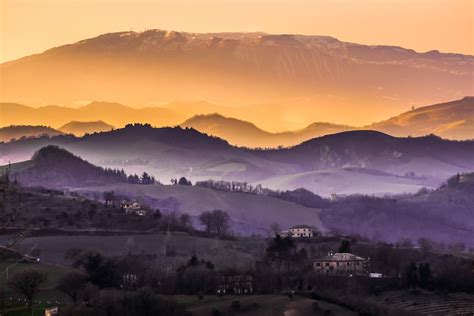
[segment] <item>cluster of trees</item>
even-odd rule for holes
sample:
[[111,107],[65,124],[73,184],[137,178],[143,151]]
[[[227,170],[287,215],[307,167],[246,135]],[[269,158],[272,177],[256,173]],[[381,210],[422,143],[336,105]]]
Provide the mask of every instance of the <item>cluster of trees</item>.
[[211,211],[206,211],[200,214],[199,219],[200,223],[205,226],[205,230],[207,234],[214,234],[220,236],[224,236],[227,234],[229,227],[229,223],[230,219],[229,215],[225,212],[221,210],[215,210]]
[[188,186],[192,186],[192,182],[184,177],[181,177],[179,180],[174,178],[172,179],[171,180],[172,185],[177,185]]
[[288,273],[303,272],[307,272],[311,270],[311,263],[306,249],[302,248],[298,250],[293,240],[289,237],[283,238],[279,235],[276,235],[269,243],[269,244],[262,262],[258,263],[257,266],[258,270],[264,272]]
[[[339,199],[331,203],[330,207],[321,212],[321,219],[330,230],[346,235],[363,235],[372,240],[391,242],[404,239],[418,240],[427,236],[441,245],[456,244],[455,248],[465,248],[461,244],[470,242],[467,248],[474,246],[467,233],[471,221],[470,211],[472,203],[474,203],[474,194],[458,191],[454,192],[441,190],[426,194],[423,198],[411,196],[383,197],[359,196],[352,196]],[[456,226],[460,229],[451,229]]]
[[259,184],[254,186],[245,182],[229,181],[219,180],[221,181],[209,180],[197,181],[194,186],[209,188],[215,190],[253,194],[269,196],[299,204],[304,206],[316,208],[324,208],[329,206],[330,204],[329,200],[323,198],[306,189],[301,188],[290,191],[291,190],[281,191],[264,188]]
[[209,179],[204,181],[196,181],[195,186],[203,187],[212,189],[217,190],[234,192],[238,192],[256,194],[264,194],[271,190],[263,188],[260,184],[254,186],[246,182],[226,181],[222,180],[218,181]]
[[432,275],[430,265],[429,263],[422,263],[418,265],[413,262],[405,269],[404,276],[404,280],[407,287],[414,289],[418,286],[427,289],[431,285],[432,279]]
[[140,184],[144,185],[153,184],[157,183],[154,177],[149,175],[147,172],[143,172],[143,173],[140,178],[139,176],[135,174],[133,175],[129,175],[127,178],[127,182],[133,184]]
[[25,297],[27,303],[28,311],[31,312],[32,308],[33,301],[38,292],[39,287],[47,280],[47,275],[44,273],[37,270],[32,269],[28,269],[14,275],[13,279],[9,283],[10,287],[14,290],[19,294]]
[[[155,271],[150,269],[146,258],[129,256],[122,258],[108,258],[97,252],[74,249],[68,253],[69,259],[73,259],[73,266],[79,269],[75,272],[71,272],[63,276],[58,282],[57,289],[67,295],[73,304],[61,309],[61,315],[156,315],[179,316],[187,314],[184,307],[171,301],[158,296],[148,289],[158,285],[161,279]],[[124,288],[129,291],[119,291]]]

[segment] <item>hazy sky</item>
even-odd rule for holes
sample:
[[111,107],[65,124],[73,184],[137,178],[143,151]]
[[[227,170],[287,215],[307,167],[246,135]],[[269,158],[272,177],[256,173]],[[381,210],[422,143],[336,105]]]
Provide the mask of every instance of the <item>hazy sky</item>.
[[27,55],[41,52],[49,48],[91,37],[108,32],[131,30],[140,31],[154,28],[196,32],[239,31],[263,31],[271,33],[294,33],[324,35],[331,35],[341,40],[360,43],[397,45],[421,51],[436,49],[441,51],[474,54],[473,20],[474,0],[0,0],[0,62],[18,58]]

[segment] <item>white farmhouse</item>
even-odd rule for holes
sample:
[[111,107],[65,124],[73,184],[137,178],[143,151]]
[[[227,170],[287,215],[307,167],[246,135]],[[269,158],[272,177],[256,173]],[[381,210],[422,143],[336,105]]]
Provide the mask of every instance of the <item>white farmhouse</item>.
[[290,228],[290,236],[294,238],[314,237],[313,227],[306,225],[297,225]]

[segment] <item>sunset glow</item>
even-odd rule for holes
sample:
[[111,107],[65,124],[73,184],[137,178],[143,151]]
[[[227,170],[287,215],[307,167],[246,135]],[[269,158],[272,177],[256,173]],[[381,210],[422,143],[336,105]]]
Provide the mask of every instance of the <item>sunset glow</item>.
[[376,44],[395,45],[422,51],[437,50],[456,53],[473,54],[473,0],[423,0],[419,1],[397,0],[382,1],[378,0],[314,0],[259,0],[255,1],[243,0],[103,0],[77,0],[73,1],[53,0],[1,0],[0,5],[0,62],[6,61],[41,52],[52,47],[74,42],[109,32],[154,29],[161,29],[194,32],[259,31],[271,33],[292,33],[332,36],[344,41],[366,44]]

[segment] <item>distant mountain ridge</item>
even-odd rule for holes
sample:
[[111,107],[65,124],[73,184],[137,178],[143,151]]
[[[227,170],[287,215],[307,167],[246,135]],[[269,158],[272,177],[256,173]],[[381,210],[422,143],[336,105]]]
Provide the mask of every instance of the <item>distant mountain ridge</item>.
[[61,135],[62,132],[47,126],[14,125],[13,125],[4,127],[0,127],[0,142],[7,142],[18,139],[22,138],[46,136],[54,136]]
[[265,148],[266,147],[291,146],[298,144],[305,140],[319,136],[355,129],[348,126],[326,123],[314,123],[307,127],[301,130],[276,133],[270,133],[259,128],[252,123],[232,118],[228,118],[218,114],[211,114],[207,115],[197,115],[183,122],[180,126],[185,127],[191,127],[204,133],[222,138],[235,145],[254,148],[259,147]]
[[99,121],[85,122],[73,121],[66,124],[60,127],[59,130],[64,133],[69,134],[73,134],[77,136],[81,136],[92,133],[97,132],[101,132],[113,130],[114,126],[108,124],[101,120]]
[[90,135],[79,138],[70,136],[30,139],[0,144],[0,161],[4,164],[28,160],[34,152],[47,145],[57,145],[101,167],[122,168],[129,173],[147,172],[163,183],[169,183],[170,179],[185,176],[193,181],[210,179],[247,182],[255,185],[260,184],[272,189],[287,190],[303,187],[320,195],[361,193],[370,194],[388,194],[418,191],[422,186],[435,187],[454,174],[474,170],[474,141],[448,141],[435,136],[398,138],[374,131],[352,131],[315,138],[290,148],[266,150],[254,150],[232,146],[222,139],[205,135],[193,129],[171,128],[153,128],[148,125],[130,125],[125,128]]
[[[328,36],[311,36],[284,34],[242,33],[210,33],[204,34],[157,30],[150,30],[143,32],[119,32],[106,34],[48,50],[43,53],[0,64],[0,73],[3,79],[2,98],[10,101],[27,100],[32,104],[46,100],[51,103],[72,104],[80,100],[114,100],[126,104],[148,104],[178,100],[205,100],[219,104],[244,105],[268,103],[284,105],[265,112],[268,117],[280,118],[292,109],[301,112],[299,120],[312,121],[332,121],[336,115],[350,114],[355,120],[376,119],[404,109],[409,105],[429,104],[442,100],[451,100],[474,94],[472,83],[472,74],[474,70],[474,56],[441,53],[437,51],[422,53],[399,47],[378,45],[370,46],[344,42]],[[251,111],[246,119],[257,122],[262,113]],[[116,126],[123,126],[104,116],[104,120]]]
[[2,113],[2,119],[0,123],[6,125],[20,124],[27,125],[44,125],[61,127],[71,122],[78,121],[82,122],[103,121],[117,127],[122,127],[130,123],[149,123],[158,126],[170,126],[178,124],[183,121],[185,117],[168,109],[156,107],[132,108],[118,103],[104,102],[92,102],[84,106],[77,108],[53,105],[36,108],[19,104],[0,102],[0,113]]
[[474,96],[467,96],[462,99],[418,108],[399,115],[393,118],[368,126],[367,128],[377,130],[395,136],[420,136],[430,134],[435,134],[442,137],[450,139],[474,139]]
[[[280,147],[293,146],[313,138],[353,130],[374,130],[401,137],[434,134],[444,138],[457,140],[474,139],[474,97],[466,97],[459,100],[417,108],[394,117],[362,128],[330,123],[315,122],[302,129],[290,131],[272,133],[258,127],[254,124],[238,118],[227,117],[217,113],[196,115],[182,122],[179,126],[193,128],[203,133],[222,138],[234,145],[253,148]],[[86,106],[76,109],[63,107],[51,106],[36,109],[17,104],[0,103],[0,108],[5,114],[5,123],[11,123],[19,121],[39,124],[45,122],[53,123],[51,112],[59,111],[63,121],[73,116],[95,119],[100,118],[104,115],[112,120],[114,115],[107,115],[111,113],[124,116],[117,121],[124,124],[136,121],[166,123],[166,115],[161,117],[153,116],[161,112],[161,108],[132,109],[117,103],[106,103],[94,102]],[[69,122],[55,131],[39,127],[31,127],[35,132],[30,131],[27,127],[16,127],[0,129],[0,140],[8,141],[12,138],[39,136],[46,134],[56,135],[61,132],[74,134],[80,136],[86,133],[90,133],[110,130],[114,127],[101,121],[96,122]],[[200,102],[192,103],[175,103],[170,106],[179,111],[187,105],[191,105],[193,111],[214,109],[218,106]]]
[[277,133],[270,133],[259,128],[252,123],[233,118],[229,118],[218,114],[200,115],[195,116],[183,122],[181,126],[194,128],[202,132],[228,140],[231,144],[248,147],[266,147],[293,146],[307,140],[325,135],[360,129],[380,131],[393,136],[405,137],[410,136],[422,136],[433,134],[449,139],[461,140],[466,139],[474,139],[474,97],[466,97],[459,100],[417,108],[381,122],[372,124],[362,128],[328,123],[317,122],[299,130]]

